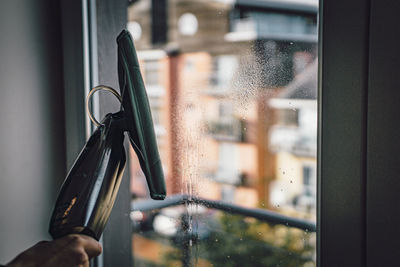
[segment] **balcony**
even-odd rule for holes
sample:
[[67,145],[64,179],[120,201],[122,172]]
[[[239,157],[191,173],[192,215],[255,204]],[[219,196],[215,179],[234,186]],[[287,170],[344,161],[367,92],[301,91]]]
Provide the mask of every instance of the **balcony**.
[[314,129],[308,131],[299,127],[293,126],[274,126],[271,130],[269,135],[270,141],[270,147],[271,151],[278,152],[284,151],[300,156],[307,156],[316,157],[316,148],[317,150],[315,131],[310,131]]
[[[309,42],[313,43],[317,42],[317,36],[316,15],[318,8],[317,1],[306,3],[290,3],[283,1],[254,1],[244,0],[236,2],[236,6],[232,13],[231,28],[231,32],[225,35],[226,41],[248,41],[260,39],[266,39],[284,41],[305,42]],[[301,11],[304,12],[301,16],[295,12]]]
[[[182,195],[174,195],[162,201],[146,200],[133,201],[131,217],[133,222],[133,250],[135,262],[135,266],[170,266],[265,266],[315,266],[315,235],[316,227],[315,223],[305,220],[287,216],[268,210],[256,208],[246,208],[221,201],[210,200],[192,196]],[[146,248],[152,248],[152,253],[146,252]]]
[[210,121],[206,122],[206,126],[207,132],[211,137],[218,141],[244,142],[246,142],[248,138],[247,137],[247,131],[246,122],[234,118],[229,120]]

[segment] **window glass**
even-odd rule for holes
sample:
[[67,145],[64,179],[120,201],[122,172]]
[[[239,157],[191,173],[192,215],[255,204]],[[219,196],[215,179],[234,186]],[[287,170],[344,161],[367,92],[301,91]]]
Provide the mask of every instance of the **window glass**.
[[134,152],[130,153],[130,169],[132,200],[133,244],[132,255],[137,266],[315,266],[316,183],[317,117],[317,1],[312,0],[280,1],[279,5],[270,1],[210,0],[205,1],[187,0],[154,1],[148,0],[132,0],[128,8],[128,29],[132,31],[151,108],[160,153],[166,180],[168,199],[163,202],[150,201],[145,180]]

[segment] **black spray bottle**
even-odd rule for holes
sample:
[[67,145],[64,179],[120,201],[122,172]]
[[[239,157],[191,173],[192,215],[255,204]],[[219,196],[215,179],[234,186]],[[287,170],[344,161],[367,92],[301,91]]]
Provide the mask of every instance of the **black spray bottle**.
[[123,145],[124,137],[124,132],[128,132],[129,139],[137,155],[148,184],[151,198],[161,200],[165,198],[166,192],[163,172],[156,141],[150,109],[144,84],[141,76],[137,57],[131,36],[128,31],[123,30],[117,39],[118,49],[118,73],[120,89],[122,93],[120,99],[122,103],[120,112],[106,115],[95,131],[89,139],[73,165],[64,182],[59,193],[50,222],[49,232],[54,239],[72,233],[79,233],[88,235],[99,240],[112,209],[119,188],[126,163],[125,149]]

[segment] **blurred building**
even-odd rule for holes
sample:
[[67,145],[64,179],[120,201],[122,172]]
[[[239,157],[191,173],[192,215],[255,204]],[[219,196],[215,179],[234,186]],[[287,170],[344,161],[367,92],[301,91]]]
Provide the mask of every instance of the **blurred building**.
[[276,98],[270,99],[269,105],[277,110],[277,119],[276,124],[270,129],[270,148],[277,156],[277,178],[270,187],[271,193],[271,203],[284,209],[290,209],[313,215],[316,215],[316,164],[317,140],[317,59],[310,64],[299,74],[295,78]]
[[[275,141],[280,134],[277,128],[282,121],[280,117],[282,110],[270,104],[270,100],[287,92],[294,77],[305,69],[315,59],[315,46],[317,39],[317,3],[313,1],[228,1],[206,0],[202,1],[188,0],[138,0],[132,2],[128,10],[128,28],[133,35],[149,97],[159,146],[166,177],[168,194],[185,193],[233,202],[252,207],[260,205],[271,207],[270,202],[275,191],[270,188],[276,179],[280,181],[278,165],[284,157],[283,150]],[[131,163],[132,183],[132,192],[140,196],[146,192],[144,178],[137,163],[134,159]]]

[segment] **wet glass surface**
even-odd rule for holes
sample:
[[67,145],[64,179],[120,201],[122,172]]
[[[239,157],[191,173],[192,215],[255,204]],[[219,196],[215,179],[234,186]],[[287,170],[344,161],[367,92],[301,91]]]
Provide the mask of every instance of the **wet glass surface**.
[[[159,1],[139,0],[131,3],[128,8],[128,29],[133,35],[151,107],[154,126],[167,184],[167,197],[182,195],[216,201],[251,209],[262,209],[315,224],[316,218],[317,88],[317,16],[318,2],[311,0],[281,1],[279,5],[272,7],[270,1],[253,1],[181,0]],[[134,225],[132,250],[135,266],[315,266],[316,233],[287,226],[284,221],[278,224],[248,216],[243,216],[198,204],[159,208],[155,206],[152,211],[132,211],[131,215]],[[141,171],[135,154],[132,150],[129,165],[133,206],[149,198],[144,176]]]

